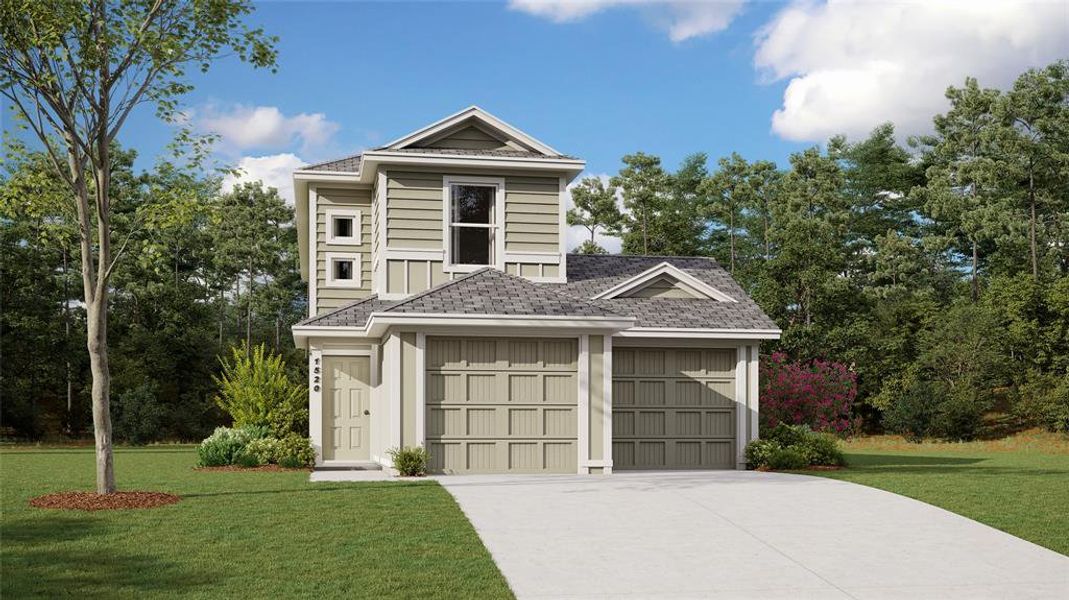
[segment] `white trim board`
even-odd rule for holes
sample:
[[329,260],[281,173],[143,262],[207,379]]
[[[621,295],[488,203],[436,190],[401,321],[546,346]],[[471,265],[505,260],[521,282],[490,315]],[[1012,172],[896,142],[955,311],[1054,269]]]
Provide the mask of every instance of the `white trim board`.
[[667,262],[663,262],[594,296],[593,299],[612,299],[640,289],[646,284],[663,275],[673,278],[709,298],[724,302],[737,302],[734,298]]
[[[357,208],[341,207],[331,207],[325,209],[325,234],[326,238],[325,243],[329,245],[350,245],[359,246],[363,244],[362,235],[362,210]],[[351,220],[351,236],[344,237],[335,235],[334,228],[334,220],[337,218],[347,218]]]
[[384,147],[391,149],[402,149],[419,142],[433,138],[437,134],[443,132],[468,120],[474,120],[480,122],[483,126],[535,151],[548,155],[561,155],[555,149],[512,126],[477,106],[472,105],[421,128],[391,142]]
[[[470,272],[491,266],[504,272],[505,236],[505,178],[461,175],[444,175],[442,185],[443,204],[442,209],[442,221],[444,250],[443,271],[448,273],[457,272]],[[490,230],[493,243],[491,264],[454,264],[452,253],[452,189],[453,185],[465,185],[494,188],[493,222],[486,227]]]

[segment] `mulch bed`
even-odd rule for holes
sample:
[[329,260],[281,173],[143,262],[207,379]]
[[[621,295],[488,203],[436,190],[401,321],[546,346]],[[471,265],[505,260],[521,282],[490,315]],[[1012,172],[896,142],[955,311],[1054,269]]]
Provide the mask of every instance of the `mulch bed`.
[[30,505],[38,508],[53,509],[64,509],[90,511],[105,510],[154,508],[179,502],[182,498],[176,495],[158,492],[134,491],[122,491],[109,494],[99,494],[95,492],[75,491],[48,494],[31,499]]
[[300,471],[309,472],[313,470],[307,467],[301,468],[285,468],[275,464],[269,464],[256,467],[243,467],[235,465],[208,467],[194,467],[194,471],[221,472],[255,472],[259,471],[270,472],[285,472]]

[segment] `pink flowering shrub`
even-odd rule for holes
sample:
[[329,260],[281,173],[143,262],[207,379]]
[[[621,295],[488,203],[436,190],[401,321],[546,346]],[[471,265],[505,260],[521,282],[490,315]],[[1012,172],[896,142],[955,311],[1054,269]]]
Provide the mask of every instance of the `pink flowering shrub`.
[[781,422],[794,425],[801,424],[809,425],[813,430],[842,434],[852,427],[851,410],[857,394],[856,375],[841,363],[816,360],[809,362],[790,362],[784,353],[774,353],[769,360],[762,362],[761,371],[760,419],[762,429],[771,429]]

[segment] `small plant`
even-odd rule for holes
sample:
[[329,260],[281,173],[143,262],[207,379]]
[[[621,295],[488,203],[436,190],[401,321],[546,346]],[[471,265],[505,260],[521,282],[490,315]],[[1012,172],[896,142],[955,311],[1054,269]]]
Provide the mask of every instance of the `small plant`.
[[202,441],[198,448],[198,465],[208,467],[233,465],[244,449],[247,443],[253,439],[252,434],[248,429],[217,427],[211,436]]
[[776,448],[768,457],[768,467],[773,470],[799,470],[808,467],[809,463],[804,451],[801,448],[795,447]]
[[251,452],[250,452],[247,445],[235,458],[235,464],[245,468],[252,468],[264,465],[266,462],[261,460],[260,456]]
[[243,454],[254,456],[259,465],[268,464],[273,464],[278,462],[279,440],[271,437],[265,437],[251,440],[246,446]]
[[223,373],[213,379],[219,389],[214,401],[233,418],[235,426],[255,425],[269,427],[279,438],[293,432],[307,423],[306,387],[292,381],[282,356],[268,353],[264,344],[250,348],[246,345],[231,348],[231,356],[227,359],[220,359]]
[[418,447],[404,447],[400,449],[391,449],[387,452],[391,457],[393,462],[393,466],[401,476],[408,476],[410,477],[427,475],[426,474],[430,456],[425,448],[417,446]]
[[277,463],[281,466],[287,468],[301,468],[312,466],[315,461],[315,453],[308,438],[292,433],[277,441]]
[[831,466],[845,466],[845,458],[839,446],[839,441],[834,435],[812,431],[807,425],[791,425],[780,423],[766,433],[766,437],[751,442],[746,446],[745,453],[748,465],[752,468],[766,468],[774,470],[791,470],[802,469],[812,465]]

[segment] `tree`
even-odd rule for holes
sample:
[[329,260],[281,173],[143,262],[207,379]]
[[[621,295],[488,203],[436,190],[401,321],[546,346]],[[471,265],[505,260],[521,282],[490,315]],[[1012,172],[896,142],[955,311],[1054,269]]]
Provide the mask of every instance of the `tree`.
[[627,211],[625,218],[626,229],[623,236],[623,253],[638,254],[650,254],[651,238],[655,232],[656,221],[662,212],[669,183],[669,176],[664,170],[658,157],[640,152],[626,155],[622,159],[624,166],[617,175],[611,178],[610,185],[621,188],[624,207]]
[[274,39],[242,24],[240,19],[253,11],[249,0],[213,0],[209,2],[112,0],[36,2],[31,0],[0,0],[0,26],[4,38],[0,48],[0,92],[14,104],[15,110],[45,150],[56,173],[69,189],[78,221],[83,298],[86,309],[87,345],[92,374],[92,399],[96,452],[96,487],[99,494],[116,491],[111,444],[110,381],[107,334],[109,282],[124,246],[112,251],[112,148],[130,115],[141,103],[152,102],[163,119],[175,121],[178,99],[192,88],[185,71],[191,65],[207,71],[213,60],[231,51],[258,68],[275,66]]
[[616,201],[617,189],[611,186],[606,186],[602,179],[595,177],[586,177],[570,191],[574,206],[566,214],[568,226],[581,226],[589,232],[589,239],[576,250],[581,253],[606,253],[595,241],[598,229],[611,233],[617,232],[622,222],[623,218]]

